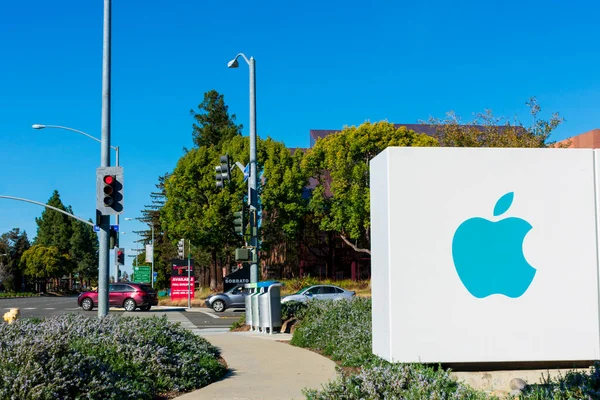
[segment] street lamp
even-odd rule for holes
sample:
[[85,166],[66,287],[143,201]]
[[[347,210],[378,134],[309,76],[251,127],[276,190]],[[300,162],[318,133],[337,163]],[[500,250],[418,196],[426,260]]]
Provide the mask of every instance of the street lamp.
[[[154,287],[154,226],[153,222],[148,222],[151,227],[151,239],[152,250],[151,269],[151,285],[153,289]],[[126,217],[125,220],[129,221],[138,219],[140,218],[136,218]],[[137,254],[136,256],[136,264],[137,262]]]
[[[39,130],[47,128],[53,128],[67,130],[75,132],[81,134],[98,142],[101,143],[101,140],[97,138],[82,131],[67,127],[54,125],[34,124],[32,126],[33,129]],[[116,166],[119,166],[119,146],[109,146],[114,150],[116,154],[115,163]],[[118,219],[118,214],[117,217]]]
[[258,281],[258,269],[257,265],[258,259],[258,234],[257,211],[258,207],[257,186],[256,144],[257,137],[256,132],[256,93],[255,60],[252,56],[248,59],[243,53],[238,53],[236,57],[227,64],[228,68],[235,68],[239,67],[238,58],[242,57],[249,66],[250,89],[249,87],[250,101],[250,175],[248,181],[248,202],[250,206],[251,244],[254,248],[255,254],[250,269],[250,280],[253,284]]

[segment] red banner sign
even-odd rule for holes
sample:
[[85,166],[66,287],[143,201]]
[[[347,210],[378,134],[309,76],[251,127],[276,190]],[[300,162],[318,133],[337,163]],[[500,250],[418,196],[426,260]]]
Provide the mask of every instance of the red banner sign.
[[[188,277],[171,277],[171,300],[187,300],[188,296]],[[194,297],[194,285],[195,281],[194,276],[191,276],[190,284],[189,287],[191,292],[190,297],[192,300]]]

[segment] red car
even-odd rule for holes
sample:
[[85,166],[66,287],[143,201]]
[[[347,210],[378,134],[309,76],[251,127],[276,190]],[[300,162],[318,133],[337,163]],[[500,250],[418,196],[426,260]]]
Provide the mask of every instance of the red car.
[[[109,285],[109,306],[116,307],[123,307],[127,311],[133,311],[137,308],[143,311],[149,311],[152,305],[158,305],[158,301],[157,292],[149,285],[134,283],[116,283]],[[78,297],[77,304],[86,311],[89,311],[98,306],[98,291],[89,291],[81,293]]]

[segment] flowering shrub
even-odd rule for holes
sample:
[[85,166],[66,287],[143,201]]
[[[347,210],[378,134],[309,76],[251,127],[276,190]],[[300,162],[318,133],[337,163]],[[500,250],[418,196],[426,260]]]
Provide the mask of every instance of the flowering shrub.
[[108,316],[102,319],[90,318],[80,315],[64,315],[51,317],[42,321],[21,319],[10,325],[0,324],[0,399],[154,399],[160,394],[187,391],[205,386],[224,375],[226,368],[218,361],[219,351],[204,339],[196,336],[175,324],[169,323],[166,317],[140,318]]
[[343,366],[360,366],[373,359],[371,339],[371,299],[361,298],[355,298],[351,300],[331,301],[322,301],[316,300],[310,301],[303,311],[303,317],[294,334],[290,344],[318,350],[336,361],[340,361]]
[[378,359],[355,375],[344,375],[327,384],[322,391],[312,390],[305,390],[304,394],[309,400],[363,399],[367,400],[391,399],[404,399],[409,400],[434,399],[475,400],[492,398],[484,393],[475,391],[466,385],[459,382],[447,372],[417,364],[394,364]]

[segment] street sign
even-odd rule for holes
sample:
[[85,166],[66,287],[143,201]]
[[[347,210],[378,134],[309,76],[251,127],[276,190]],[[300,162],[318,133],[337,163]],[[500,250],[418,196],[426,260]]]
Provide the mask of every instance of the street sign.
[[119,232],[119,225],[110,225],[111,230],[113,230],[115,232]]
[[94,232],[98,232],[100,231],[100,227],[98,225],[94,225],[94,226],[93,228]]
[[133,281],[136,283],[150,283],[151,281],[151,267],[145,266],[136,266],[138,267],[134,267],[134,274]]

